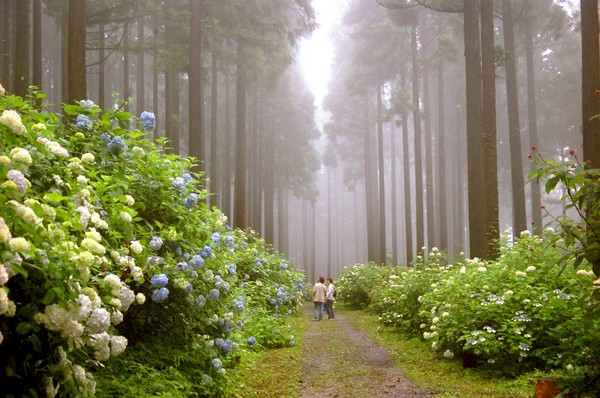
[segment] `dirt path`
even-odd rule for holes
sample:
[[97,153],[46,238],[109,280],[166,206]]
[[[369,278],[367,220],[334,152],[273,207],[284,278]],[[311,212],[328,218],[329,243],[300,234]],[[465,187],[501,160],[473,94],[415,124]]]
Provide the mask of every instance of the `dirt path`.
[[[319,321],[311,321],[306,329],[303,343],[302,392],[301,398],[394,398],[417,397],[434,397],[435,395],[418,387],[404,376],[400,370],[395,367],[388,353],[380,347],[374,344],[365,333],[356,329],[344,315],[338,313],[335,320],[330,321],[326,319]],[[305,306],[305,316],[312,318],[312,306]]]

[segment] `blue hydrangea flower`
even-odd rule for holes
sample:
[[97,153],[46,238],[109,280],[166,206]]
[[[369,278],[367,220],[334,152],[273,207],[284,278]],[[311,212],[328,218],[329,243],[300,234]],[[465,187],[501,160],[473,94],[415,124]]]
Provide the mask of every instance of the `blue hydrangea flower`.
[[282,269],[282,271],[287,269],[288,268],[288,264],[282,261],[281,263],[280,261],[279,267],[281,271]]
[[220,243],[220,234],[218,232],[214,232],[211,236],[211,238],[216,247],[218,247]]
[[172,179],[172,184],[174,189],[181,191],[185,191],[185,189],[186,183],[184,179],[180,177],[175,177],[177,178]]
[[166,274],[156,274],[151,277],[151,283],[153,287],[157,288],[161,288],[167,285],[168,281],[168,278]]
[[190,193],[187,197],[182,200],[182,204],[187,208],[190,209],[194,207],[197,203],[198,199],[198,195],[195,193]]
[[192,182],[193,178],[192,177],[189,173],[182,173],[181,176],[186,183],[191,182]]
[[93,101],[89,99],[85,100],[81,100],[79,104],[80,107],[86,109],[88,109],[94,106],[95,105]]
[[229,276],[232,276],[236,274],[236,265],[234,264],[230,264],[226,266],[229,271]]
[[196,299],[196,305],[197,305],[201,308],[205,306],[206,302],[206,298],[202,295],[199,295]]
[[216,358],[212,361],[214,367],[219,370],[222,368],[222,361],[220,359]]
[[158,265],[163,263],[164,261],[164,259],[162,257],[158,256],[149,256],[147,259],[147,264],[150,265]]
[[256,344],[256,342],[257,342],[255,337],[253,336],[252,336],[247,339],[247,344],[250,346],[252,346]]
[[189,270],[189,266],[186,262],[182,261],[183,262],[178,262],[177,266],[178,270],[182,272],[187,270],[188,268]]
[[224,241],[223,245],[226,247],[227,247],[231,246],[234,242],[234,240],[233,236],[228,235],[224,237]]
[[149,243],[150,248],[153,250],[157,251],[162,247],[163,241],[160,237],[156,236],[154,236]]
[[111,135],[105,132],[101,136],[102,141],[106,144],[108,144],[111,140]]
[[169,295],[169,291],[166,287],[162,287],[162,288],[154,290],[152,294],[152,300],[155,302],[160,303],[164,301],[168,296]]
[[143,111],[140,116],[140,120],[144,129],[147,131],[152,131],[155,129],[156,125],[156,119],[154,113],[146,111]]
[[233,343],[231,340],[227,339],[224,340],[220,338],[216,338],[218,339],[215,339],[215,345],[225,356],[231,351],[233,347]]
[[204,246],[198,254],[203,258],[205,259],[211,257],[212,255],[212,248],[209,246]]
[[193,268],[197,269],[201,269],[205,264],[204,259],[199,255],[195,255],[191,260],[189,263]]
[[122,137],[118,136],[114,136],[111,140],[107,145],[108,150],[112,153],[116,155],[124,151],[127,151],[128,149]]
[[239,296],[234,300],[233,305],[233,310],[236,311],[242,311],[244,308],[244,298],[243,296]]
[[93,125],[93,124],[92,120],[85,115],[81,114],[77,116],[77,118],[75,126],[76,129],[87,131],[91,129]]
[[219,299],[220,291],[217,289],[211,289],[208,295],[207,299],[212,301],[216,301]]

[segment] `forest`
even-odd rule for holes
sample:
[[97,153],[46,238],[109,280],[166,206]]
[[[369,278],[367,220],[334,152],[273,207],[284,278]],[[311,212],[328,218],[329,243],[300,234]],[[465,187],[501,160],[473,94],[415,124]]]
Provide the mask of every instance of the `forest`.
[[593,161],[594,143],[583,145],[583,131],[594,119],[582,124],[582,103],[591,103],[586,119],[595,115],[595,85],[588,83],[582,96],[582,50],[581,9],[567,1],[484,1],[481,11],[464,9],[461,1],[339,1],[339,17],[328,33],[333,44],[332,76],[323,103],[316,103],[304,80],[297,47],[319,26],[310,1],[257,2],[165,1],[87,1],[83,2],[7,0],[3,5],[0,73],[6,90],[25,96],[30,85],[38,86],[55,106],[88,97],[102,108],[116,105],[139,116],[144,109],[157,115],[155,138],[166,137],[169,150],[198,160],[197,169],[205,173],[210,205],[221,207],[236,227],[251,227],[310,273],[339,274],[345,264],[364,262],[408,264],[427,248],[437,247],[456,257],[459,253],[486,258],[494,256],[490,243],[507,230],[513,233],[543,229],[542,204],[552,213],[562,212],[560,197],[546,196],[528,176],[534,165],[527,158],[532,146],[548,156],[562,156],[571,148]]
[[[105,360],[135,346],[119,366],[131,366],[137,355],[163,361],[148,350],[167,329],[178,330],[168,350],[172,363],[186,363],[188,374],[205,381],[194,394],[226,397],[232,387],[224,369],[235,365],[230,350],[293,345],[294,336],[285,332],[285,318],[297,311],[317,276],[342,277],[342,291],[361,284],[347,274],[354,264],[378,275],[385,266],[415,267],[455,261],[488,270],[477,261],[508,261],[521,252],[524,239],[533,239],[528,251],[537,252],[540,242],[552,248],[536,259],[596,280],[600,274],[599,199],[600,134],[600,75],[599,12],[598,0],[188,0],[1,0],[0,5],[0,128],[0,352],[7,370],[0,383],[16,374],[53,396],[64,389],[86,395],[96,387],[89,362]],[[304,49],[319,31],[331,46],[327,85],[318,96],[309,83]],[[362,290],[358,308],[374,299],[374,308],[389,316],[385,298]],[[390,296],[396,295],[396,268],[383,276]],[[105,393],[119,365],[96,379]],[[598,295],[590,282],[580,294]],[[326,22],[321,17],[327,6],[335,17]],[[568,279],[564,285],[576,290],[581,282]],[[67,362],[72,377],[58,375]],[[446,279],[442,270],[427,284]],[[439,342],[456,351],[457,341]],[[198,350],[193,360],[183,353]],[[16,386],[11,394],[26,394]]]

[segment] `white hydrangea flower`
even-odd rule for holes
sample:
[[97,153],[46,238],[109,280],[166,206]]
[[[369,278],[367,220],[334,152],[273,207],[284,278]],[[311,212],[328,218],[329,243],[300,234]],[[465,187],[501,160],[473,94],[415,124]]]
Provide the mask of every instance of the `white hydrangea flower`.
[[101,219],[99,214],[94,212],[91,216],[90,220],[95,227],[95,228],[107,230],[108,228],[108,223],[105,221]]
[[120,214],[120,218],[125,222],[130,223],[132,222],[132,218],[130,214],[128,212],[124,211],[123,210]]
[[103,246],[95,240],[90,238],[84,238],[81,243],[81,247],[91,252],[96,255],[101,255],[105,254],[106,250],[104,246]]
[[88,178],[82,175],[78,175],[76,181],[77,179],[77,183],[81,185],[86,185],[88,182],[89,181]]
[[0,285],[3,285],[7,283],[10,277],[3,263],[0,263]]
[[97,242],[101,242],[102,238],[102,236],[94,229],[96,228],[91,228],[90,230],[85,233],[85,237],[88,238],[95,240]]
[[2,333],[0,330],[0,344],[2,344],[4,338]]
[[32,161],[32,158],[28,150],[23,148],[17,147],[12,149],[10,153],[10,157],[13,161],[24,164],[29,165],[31,165]]
[[12,237],[12,236],[8,227],[5,222],[4,218],[0,217],[0,243],[3,243],[9,241]]
[[107,360],[110,356],[110,346],[109,348],[110,340],[110,336],[105,331],[100,333],[90,335],[89,344],[95,351],[94,355],[98,360],[103,361]]
[[130,249],[131,249],[133,253],[138,254],[142,253],[143,249],[143,247],[139,241],[131,241],[130,245]]
[[135,158],[140,158],[144,157],[145,153],[144,149],[136,146],[132,148],[132,152]]
[[130,268],[131,275],[134,280],[134,281],[139,282],[143,277],[143,271],[141,267],[135,265],[131,265]]
[[109,274],[104,277],[105,284],[106,282],[110,287],[114,294],[115,293],[120,292],[122,288],[122,283],[120,279],[117,275],[111,274]]
[[111,324],[116,325],[117,325],[122,322],[124,317],[123,316],[122,312],[118,310],[117,310],[111,313]]
[[31,251],[31,245],[29,241],[28,242],[25,238],[19,237],[15,237],[17,238],[11,238],[9,241],[9,246],[12,250],[17,252],[26,253]]
[[3,86],[0,83],[0,96],[3,96],[5,93],[6,92]]
[[125,204],[127,204],[129,206],[133,206],[135,203],[135,199],[130,195],[125,195]]
[[91,153],[84,153],[81,157],[81,159],[82,163],[89,164],[93,164],[95,161],[95,156]]
[[120,292],[119,297],[118,297],[121,303],[119,310],[124,312],[127,311],[135,299],[135,295],[133,291],[127,287],[123,287]]
[[93,308],[93,305],[91,300],[88,296],[84,294],[80,294],[73,308],[72,314],[76,320],[81,321],[86,320],[89,316]]
[[144,304],[146,300],[146,298],[144,294],[142,293],[137,293],[135,297],[136,303],[140,305]]
[[86,331],[91,334],[95,334],[99,333],[106,332],[110,326],[110,313],[106,309],[102,308],[95,308],[92,312],[88,320],[87,324]]
[[23,125],[21,117],[16,111],[12,110],[4,110],[0,118],[0,123],[6,126],[11,129],[14,133],[18,135],[22,135],[26,130],[25,126]]
[[526,268],[526,272],[532,272],[536,270],[536,267],[534,266],[529,266]]
[[116,336],[114,335],[110,337],[110,344],[111,356],[116,356],[122,353],[126,349],[128,341],[127,340],[124,336]]
[[60,186],[64,184],[63,180],[62,179],[59,175],[54,174],[53,176],[54,182],[55,180],[56,185]]

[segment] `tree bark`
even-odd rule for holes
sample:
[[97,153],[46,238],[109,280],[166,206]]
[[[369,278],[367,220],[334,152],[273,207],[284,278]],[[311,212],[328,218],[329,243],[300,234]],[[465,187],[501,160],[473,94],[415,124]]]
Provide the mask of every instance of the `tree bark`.
[[446,125],[445,116],[444,57],[440,50],[439,55],[437,69],[437,111],[438,131],[437,135],[438,141],[438,187],[439,193],[438,197],[439,215],[440,249],[447,252],[449,248],[448,241],[448,217],[447,212],[448,206],[447,189],[446,166],[446,154],[447,150],[445,140],[446,132],[449,130]]
[[[145,101],[146,96],[145,83],[145,52],[144,48],[138,49],[136,64],[136,106],[138,116],[144,111],[146,106]],[[144,24],[145,20],[144,16],[139,16],[136,23],[137,25],[137,40],[140,45],[143,45],[144,41],[144,32],[145,28]],[[141,9],[142,1],[138,0],[137,4],[138,10]]]
[[422,137],[420,103],[420,77],[418,61],[418,51],[417,34],[418,18],[415,12],[411,27],[411,51],[412,73],[412,85],[414,145],[415,179],[416,226],[416,243],[417,252],[421,251],[425,244],[424,237],[424,208],[423,185],[422,148]]
[[188,98],[189,114],[189,155],[199,159],[198,170],[205,171],[204,157],[203,154],[205,144],[204,140],[203,115],[202,109],[203,105],[202,60],[202,55],[201,40],[202,42],[201,16],[202,10],[200,1],[191,1],[190,4],[191,9],[189,47],[188,60],[189,68],[188,72],[189,82]]
[[245,49],[242,42],[238,40],[237,57],[237,71],[236,94],[236,132],[235,153],[236,153],[235,164],[234,216],[233,225],[237,228],[244,229],[247,227],[246,202],[246,106],[246,70],[244,53]]
[[495,259],[499,254],[497,248],[497,240],[499,236],[499,208],[498,185],[497,158],[496,98],[495,50],[493,11],[493,0],[481,0],[481,37],[482,59],[482,124],[485,156],[484,163],[484,177],[485,217],[483,221],[486,235],[485,253],[481,256],[486,259]]
[[482,130],[482,101],[481,84],[482,74],[481,65],[479,15],[480,15],[479,0],[464,1],[464,37],[466,82],[467,136],[468,189],[468,209],[470,257],[481,257],[485,256],[487,246],[485,226],[481,221],[485,218],[485,196],[483,187],[485,187],[484,145]]
[[[402,120],[402,148],[403,170],[404,205],[405,231],[406,259],[407,265],[411,263],[414,255],[413,246],[412,217],[412,196],[410,172],[409,142],[408,113],[404,111],[401,116]],[[400,85],[403,89],[406,85],[406,79],[404,71],[401,71],[400,76]]]
[[68,53],[67,57],[68,61],[68,103],[73,104],[73,103],[87,98],[86,48],[86,0],[69,0],[68,19]]
[[386,238],[386,210],[385,197],[386,193],[385,186],[385,178],[384,157],[385,159],[383,140],[383,118],[382,95],[383,86],[378,84],[377,91],[377,139],[378,149],[377,153],[378,161],[378,178],[379,212],[378,216],[379,220],[379,233],[380,237],[379,242],[379,246],[380,256],[382,263],[387,263]]
[[16,29],[16,42],[14,70],[15,72],[15,94],[24,97],[28,94],[28,88],[31,83],[31,59],[30,55],[31,49],[31,0],[21,0],[17,2]]
[[[537,118],[537,109],[535,97],[536,93],[535,82],[535,74],[533,54],[533,37],[531,29],[531,23],[530,19],[525,19],[525,46],[526,56],[527,78],[528,123],[529,129],[529,141],[530,147],[539,145]],[[536,178],[530,181],[531,191],[531,207],[532,221],[534,226],[533,230],[534,234],[539,234],[542,230],[541,194],[539,182]],[[536,167],[535,163],[531,162],[530,171],[534,171]]]
[[[215,193],[220,191],[218,185],[220,178],[220,168],[221,162],[219,162],[217,151],[218,143],[218,75],[218,61],[216,51],[212,50],[211,80],[211,136],[210,159],[210,190]],[[211,196],[211,205],[215,206],[218,204],[216,195]]]
[[598,9],[598,0],[580,0],[582,39],[582,119],[583,141],[583,161],[591,161],[591,168],[600,168],[600,120],[597,116],[600,112],[600,105],[598,97],[594,90],[600,90],[600,61]]
[[32,57],[32,84],[42,90],[42,46],[41,48],[42,40],[42,19],[41,0],[33,0],[33,35],[32,44],[33,48]]

